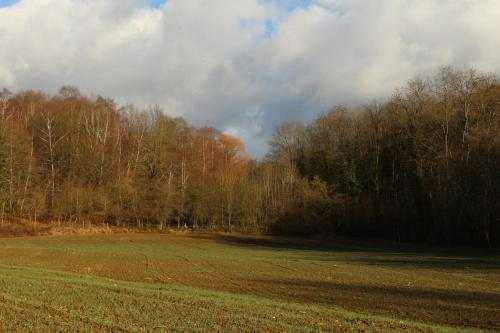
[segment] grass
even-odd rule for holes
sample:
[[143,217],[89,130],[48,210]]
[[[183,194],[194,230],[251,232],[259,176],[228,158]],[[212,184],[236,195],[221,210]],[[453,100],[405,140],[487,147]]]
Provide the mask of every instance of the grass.
[[423,332],[474,331],[500,331],[500,257],[497,252],[465,251],[382,245],[338,243],[330,244],[265,237],[214,235],[111,234],[105,235],[30,237],[0,240],[0,331],[32,332],[109,332],[326,332],[419,331]]

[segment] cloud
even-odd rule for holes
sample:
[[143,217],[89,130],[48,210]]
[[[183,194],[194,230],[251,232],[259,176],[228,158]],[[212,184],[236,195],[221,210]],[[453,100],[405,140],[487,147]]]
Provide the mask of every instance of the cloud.
[[35,88],[54,93],[62,85],[73,84],[85,92],[110,96],[120,103],[131,102],[143,106],[158,104],[170,114],[184,116],[193,124],[214,126],[243,138],[251,155],[261,157],[267,149],[265,143],[276,125],[285,120],[308,121],[335,104],[356,104],[387,95],[414,75],[431,73],[441,66],[473,67],[486,72],[500,72],[500,61],[496,48],[500,43],[500,2],[492,0],[378,0],[237,0],[170,0],[166,1],[132,0],[22,0],[17,3],[4,0],[0,13],[0,86],[15,90]]

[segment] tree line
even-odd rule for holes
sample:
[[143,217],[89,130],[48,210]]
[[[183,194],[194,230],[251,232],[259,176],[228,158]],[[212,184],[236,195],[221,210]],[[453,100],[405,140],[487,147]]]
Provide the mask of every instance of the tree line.
[[415,78],[383,102],[375,102],[356,108],[337,107],[321,115],[308,125],[289,122],[278,127],[270,141],[270,152],[264,161],[253,161],[245,153],[242,141],[212,128],[195,128],[182,119],[166,116],[158,106],[143,111],[130,104],[120,108],[109,98],[84,96],[74,87],[63,87],[55,97],[34,90],[13,94],[6,90],[0,93],[0,219],[19,218],[37,221],[58,221],[83,226],[95,223],[162,229],[169,227],[223,230],[265,231],[299,236],[320,235],[338,235],[382,237],[400,241],[432,241],[459,244],[493,245],[500,243],[500,85],[495,75],[445,68],[432,78]]

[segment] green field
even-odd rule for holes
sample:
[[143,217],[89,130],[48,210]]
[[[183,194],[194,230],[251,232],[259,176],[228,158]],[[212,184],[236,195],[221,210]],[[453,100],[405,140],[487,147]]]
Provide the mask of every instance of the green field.
[[111,234],[107,235],[31,237],[12,239],[0,239],[0,331],[29,332],[109,332],[326,332],[349,331],[357,332],[416,331],[428,332],[455,331],[500,331],[500,257],[497,252],[467,251],[338,242],[323,243],[263,237],[213,235]]

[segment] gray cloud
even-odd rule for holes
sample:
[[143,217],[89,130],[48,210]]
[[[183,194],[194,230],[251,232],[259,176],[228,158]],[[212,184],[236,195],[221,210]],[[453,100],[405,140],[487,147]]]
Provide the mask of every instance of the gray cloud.
[[[97,93],[112,97],[119,103],[131,102],[143,106],[159,104],[170,114],[184,116],[194,124],[215,126],[230,133],[241,136],[254,158],[265,154],[267,139],[275,126],[285,120],[308,121],[320,112],[336,104],[356,104],[378,97],[386,96],[416,74],[430,74],[441,66],[474,67],[482,71],[500,72],[500,60],[496,49],[500,42],[500,1],[484,0],[314,0],[308,7],[289,10],[280,5],[286,1],[232,0],[169,0],[166,5],[158,9],[147,7],[147,1],[135,0],[23,0],[15,6],[0,9],[0,85],[15,90],[36,88],[55,93],[61,85],[72,84],[87,93]],[[268,25],[269,19],[275,24],[271,34]]]

